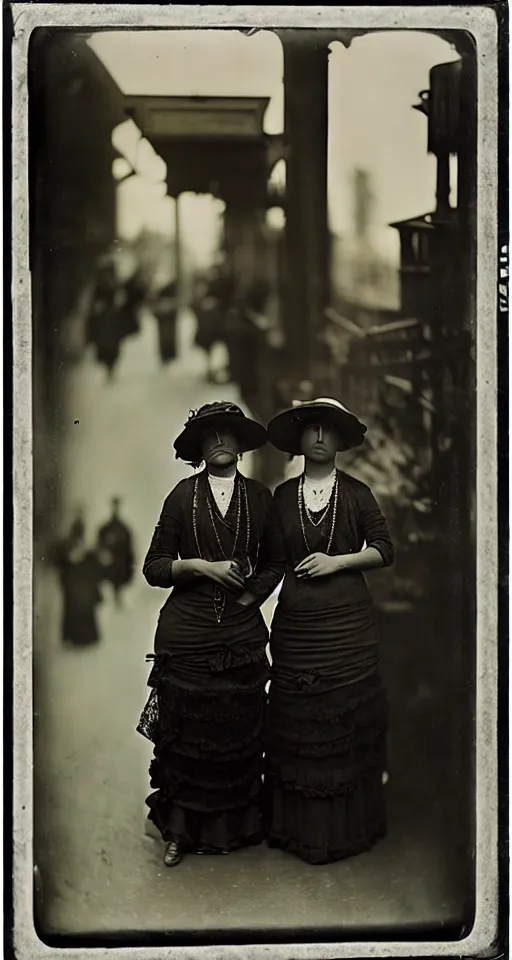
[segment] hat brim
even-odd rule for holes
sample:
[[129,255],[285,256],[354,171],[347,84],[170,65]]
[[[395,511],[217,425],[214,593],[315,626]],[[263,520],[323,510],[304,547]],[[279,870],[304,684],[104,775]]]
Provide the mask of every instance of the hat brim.
[[270,421],[267,428],[268,438],[272,445],[282,451],[295,456],[301,454],[301,442],[303,431],[307,425],[316,422],[320,418],[333,426],[340,435],[342,445],[338,448],[339,452],[357,447],[363,443],[367,427],[354,415],[327,404],[316,404],[309,407],[294,407],[279,414]]
[[267,431],[263,425],[247,417],[220,413],[188,423],[173,444],[178,458],[190,463],[198,462],[204,459],[201,447],[201,439],[207,429],[228,428],[236,438],[240,446],[240,452],[250,452],[260,448],[268,441]]

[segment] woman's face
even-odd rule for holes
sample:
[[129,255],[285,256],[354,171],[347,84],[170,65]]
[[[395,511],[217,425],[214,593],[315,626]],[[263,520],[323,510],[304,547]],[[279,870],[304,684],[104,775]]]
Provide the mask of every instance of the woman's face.
[[331,426],[325,422],[319,422],[306,425],[301,438],[301,453],[308,459],[318,464],[327,463],[334,460],[335,456],[341,445],[341,438],[337,431]]
[[208,430],[203,434],[201,446],[201,451],[204,459],[209,466],[220,468],[225,468],[233,465],[237,460],[240,450],[240,446],[234,434],[226,428],[218,428],[218,430]]

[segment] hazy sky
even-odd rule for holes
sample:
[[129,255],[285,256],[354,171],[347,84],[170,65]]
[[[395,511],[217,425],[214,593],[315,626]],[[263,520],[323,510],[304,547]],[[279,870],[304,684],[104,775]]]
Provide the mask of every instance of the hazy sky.
[[[374,241],[395,260],[397,254],[396,234],[387,223],[431,210],[434,202],[435,162],[427,153],[427,120],[411,106],[418,101],[418,92],[429,86],[429,70],[434,64],[456,59],[458,55],[446,42],[434,36],[409,30],[370,35],[354,40],[348,51],[339,43],[333,44],[329,60],[329,217],[334,232],[350,231],[352,221],[351,174],[356,165],[370,171],[376,200],[373,215]],[[283,131],[283,61],[281,44],[275,35],[265,31],[249,37],[234,31],[163,31],[143,32],[120,31],[97,34],[89,41],[125,94],[270,96],[271,100],[265,118],[265,129],[269,134]],[[165,229],[169,222],[169,202],[164,202],[157,188],[129,180],[124,189],[121,214],[125,233],[136,232],[142,220]],[[162,168],[148,150],[145,168],[156,180],[162,176]],[[193,203],[193,224],[186,215],[184,229],[197,231],[201,204]],[[126,124],[120,140],[133,150],[133,133]],[[206,227],[209,205],[203,204]]]

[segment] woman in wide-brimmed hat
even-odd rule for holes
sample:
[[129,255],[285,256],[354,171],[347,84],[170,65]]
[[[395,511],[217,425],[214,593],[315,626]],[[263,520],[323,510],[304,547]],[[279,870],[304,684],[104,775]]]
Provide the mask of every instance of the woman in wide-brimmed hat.
[[168,867],[178,864],[186,852],[224,853],[262,840],[261,810],[262,746],[266,686],[269,668],[266,653],[268,634],[259,606],[272,593],[284,574],[284,554],[279,530],[272,520],[274,506],[270,491],[257,481],[245,478],[236,468],[240,454],[260,448],[267,440],[266,429],[231,403],[210,403],[191,413],[187,424],[174,443],[176,456],[196,467],[205,462],[204,470],[179,483],[166,499],[142,570],[150,585],[173,590],[160,612],[155,640],[154,665],[149,678],[151,692],[137,729],[155,744],[150,772],[154,792],[147,800],[150,818],[166,843],[164,861]]
[[362,444],[366,427],[337,400],[322,398],[297,405],[274,418],[267,427],[270,442],[285,453],[305,456],[304,473],[278,486],[274,496],[286,551],[286,573],[272,625],[270,643],[272,663],[265,776],[266,811],[269,841],[315,865],[338,860],[366,850],[385,834],[386,824],[384,788],[385,770],[386,701],[379,671],[378,639],[372,606],[363,571],[393,563],[393,548],[383,515],[368,486],[335,468],[336,454]]

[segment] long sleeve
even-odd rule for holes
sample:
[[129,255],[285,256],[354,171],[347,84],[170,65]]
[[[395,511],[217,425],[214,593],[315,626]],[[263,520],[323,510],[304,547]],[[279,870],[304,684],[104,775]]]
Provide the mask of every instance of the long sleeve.
[[178,559],[178,550],[183,521],[181,492],[177,486],[165,500],[159,520],[154,531],[150,546],[143,565],[143,574],[149,585],[169,589],[172,585],[172,562]]
[[285,572],[285,547],[277,510],[270,491],[264,491],[266,520],[260,543],[259,556],[254,575],[247,584],[247,591],[261,604],[270,596],[281,581]]
[[363,486],[358,492],[358,499],[362,532],[367,546],[375,548],[381,555],[385,566],[390,566],[394,560],[394,548],[385,519],[374,496],[368,487]]

